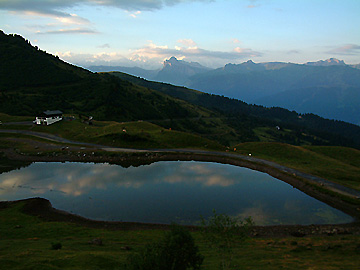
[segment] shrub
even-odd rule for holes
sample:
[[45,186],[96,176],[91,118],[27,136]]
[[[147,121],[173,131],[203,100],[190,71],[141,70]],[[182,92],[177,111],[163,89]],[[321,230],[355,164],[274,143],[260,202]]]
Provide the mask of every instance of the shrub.
[[233,257],[233,250],[235,246],[238,242],[244,241],[248,235],[249,228],[253,225],[253,221],[250,217],[242,221],[235,217],[231,217],[225,214],[217,214],[215,210],[213,210],[214,215],[207,220],[202,217],[202,232],[203,236],[207,242],[219,252],[217,253],[221,256],[220,269],[230,269]]
[[204,258],[199,252],[198,247],[195,245],[194,240],[189,231],[182,227],[181,226],[173,225],[171,229],[159,242],[146,245],[139,253],[130,255],[128,259],[127,269],[132,270],[174,270],[199,269],[202,263]]
[[51,245],[51,249],[54,250],[58,250],[62,248],[62,244],[58,242],[56,243],[52,243]]

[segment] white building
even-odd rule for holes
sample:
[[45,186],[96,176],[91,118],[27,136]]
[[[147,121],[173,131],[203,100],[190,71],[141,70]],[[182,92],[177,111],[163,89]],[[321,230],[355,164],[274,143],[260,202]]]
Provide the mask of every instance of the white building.
[[37,116],[35,120],[34,119],[34,124],[41,125],[49,125],[62,120],[62,112],[58,110],[52,111],[46,110],[48,111],[44,111],[41,115]]

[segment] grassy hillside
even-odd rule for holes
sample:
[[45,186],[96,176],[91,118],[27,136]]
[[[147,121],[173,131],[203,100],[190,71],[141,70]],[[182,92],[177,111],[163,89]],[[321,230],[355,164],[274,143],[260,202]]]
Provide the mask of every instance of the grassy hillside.
[[237,152],[247,155],[251,153],[253,157],[256,157],[272,161],[298,170],[304,172],[315,175],[354,189],[360,190],[360,151],[352,148],[340,147],[312,146],[303,146],[303,147],[277,143],[245,143],[237,145]]
[[[150,148],[183,148],[202,149],[225,150],[225,147],[215,141],[203,138],[203,137],[189,133],[164,128],[160,126],[144,121],[125,122],[103,121],[94,121],[92,126],[87,124],[78,119],[70,121],[65,120],[49,126],[15,126],[1,125],[0,129],[16,129],[36,131],[54,134],[67,139],[77,141],[116,147],[135,148],[143,149]],[[4,142],[0,144],[0,149],[4,147]],[[17,119],[17,117],[8,117],[11,119]]]
[[34,117],[32,116],[17,116],[9,115],[4,113],[0,113],[0,120],[2,123],[11,122],[18,122],[29,121],[33,121],[34,119]]
[[[2,249],[0,256],[0,262],[3,269],[23,270],[30,269],[125,269],[125,264],[128,256],[139,251],[145,245],[156,241],[165,234],[160,230],[121,230],[117,231],[102,229],[89,228],[63,222],[54,222],[44,221],[37,217],[25,214],[21,211],[25,203],[19,203],[11,207],[0,209],[0,245]],[[359,250],[360,237],[356,235],[336,235],[332,236],[312,236],[300,238],[296,237],[264,238],[259,237],[237,242],[233,249],[233,263],[242,269],[262,269],[266,270],[289,269],[356,269],[360,263]],[[219,269],[219,264],[222,258],[218,251],[210,247],[199,232],[191,232],[199,251],[205,258],[202,269],[212,270]],[[92,240],[98,238],[102,240],[103,245],[89,244]],[[61,244],[61,249],[56,250],[52,248],[56,244]]]

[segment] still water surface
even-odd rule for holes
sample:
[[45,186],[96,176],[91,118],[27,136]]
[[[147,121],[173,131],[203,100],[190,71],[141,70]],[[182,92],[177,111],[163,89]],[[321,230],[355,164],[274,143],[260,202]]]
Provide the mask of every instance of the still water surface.
[[245,217],[251,216],[257,225],[284,224],[319,224],[352,222],[351,217],[305,194],[285,183],[266,174],[245,168],[217,163],[170,161],[168,162],[159,162],[144,166],[124,168],[118,165],[83,163],[34,163],[28,167],[6,173],[0,175],[0,200],[14,200],[35,197],[42,197],[50,200],[55,208],[63,210],[96,220],[162,223],[196,224],[202,216],[206,217],[211,216],[214,208],[219,213],[225,213],[232,216]]

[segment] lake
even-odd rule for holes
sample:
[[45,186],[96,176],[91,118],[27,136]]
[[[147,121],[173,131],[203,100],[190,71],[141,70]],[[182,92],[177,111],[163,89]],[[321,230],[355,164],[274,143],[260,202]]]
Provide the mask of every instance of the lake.
[[242,218],[251,216],[257,225],[296,224],[310,224],[345,223],[353,221],[351,217],[311,197],[283,182],[264,173],[237,166],[207,162],[173,161],[163,161],[137,167],[124,168],[118,165],[85,163],[34,163],[27,167],[0,175],[0,200],[15,200],[33,197],[41,197],[50,200],[53,207],[96,220],[160,223],[197,224],[201,216],[206,217],[211,216],[213,211]]

